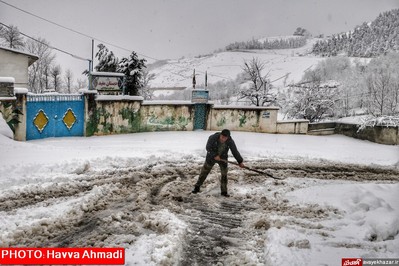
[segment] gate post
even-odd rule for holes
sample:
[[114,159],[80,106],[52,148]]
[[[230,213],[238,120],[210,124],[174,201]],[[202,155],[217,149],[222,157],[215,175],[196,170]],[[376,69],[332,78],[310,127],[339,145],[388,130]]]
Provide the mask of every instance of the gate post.
[[192,95],[191,102],[194,103],[194,113],[193,130],[205,130],[207,126],[206,124],[207,116],[207,108],[209,96],[209,92],[208,90],[200,89],[193,89],[192,91]]
[[19,90],[15,90],[16,103],[16,107],[20,112],[18,115],[18,119],[19,123],[17,123],[15,127],[14,140],[21,141],[26,141],[26,137],[27,109],[27,96],[28,90],[26,89],[17,89]]
[[95,118],[91,117],[94,115],[92,114],[96,112],[96,103],[95,98],[97,94],[97,90],[85,90],[83,91],[84,99],[84,123],[83,136],[87,137],[92,135],[91,132],[87,132],[88,127],[90,124],[90,120]]

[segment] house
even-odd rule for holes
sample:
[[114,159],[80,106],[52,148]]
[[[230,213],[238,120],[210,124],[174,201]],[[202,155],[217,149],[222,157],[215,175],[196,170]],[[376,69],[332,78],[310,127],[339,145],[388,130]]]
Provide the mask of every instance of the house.
[[11,77],[15,79],[14,87],[24,88],[28,88],[28,67],[40,58],[38,56],[28,53],[14,49],[2,47],[0,47],[0,77]]

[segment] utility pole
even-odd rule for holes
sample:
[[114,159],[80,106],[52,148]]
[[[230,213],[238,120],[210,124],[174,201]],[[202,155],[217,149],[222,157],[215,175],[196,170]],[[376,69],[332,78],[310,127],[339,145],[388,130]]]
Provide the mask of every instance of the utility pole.
[[194,90],[196,85],[196,84],[195,69],[194,69],[192,81],[193,87]]
[[91,67],[90,71],[93,71],[94,57],[94,39],[92,39],[92,52],[91,63]]

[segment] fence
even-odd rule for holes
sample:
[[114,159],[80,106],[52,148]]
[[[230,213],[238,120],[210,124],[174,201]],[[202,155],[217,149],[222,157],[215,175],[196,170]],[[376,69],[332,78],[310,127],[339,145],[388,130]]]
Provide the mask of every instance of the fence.
[[142,97],[137,96],[107,95],[98,95],[92,91],[86,91],[81,95],[32,95],[25,93],[17,93],[13,104],[23,113],[18,118],[20,122],[16,127],[14,136],[16,140],[27,140],[40,138],[64,136],[85,136],[115,134],[155,131],[163,131],[218,130],[225,128],[235,131],[246,131],[268,133],[280,133],[307,134],[308,120],[286,121],[277,121],[278,108],[272,107],[218,106],[208,103],[199,104],[188,101],[150,101],[144,102]]

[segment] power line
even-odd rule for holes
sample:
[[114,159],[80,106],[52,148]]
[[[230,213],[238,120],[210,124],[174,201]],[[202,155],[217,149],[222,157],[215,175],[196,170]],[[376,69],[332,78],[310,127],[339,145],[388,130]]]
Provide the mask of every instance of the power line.
[[[77,59],[87,61],[92,61],[89,59],[87,59],[80,56],[75,55],[71,53],[56,47],[49,45],[49,44],[32,37],[20,31],[19,32],[20,34],[39,43],[46,46],[50,48],[66,54],[71,56]],[[0,21],[0,25],[2,25],[10,29],[11,29],[11,26],[9,26],[1,22]]]
[[[132,50],[130,49],[125,48],[115,44],[110,43],[90,35],[81,32],[52,21],[32,13],[28,11],[22,9],[14,5],[8,3],[2,0],[0,0],[0,2],[11,7],[16,9],[22,12],[35,17],[41,20],[45,21],[49,23],[67,30],[77,34],[106,44],[128,52],[132,52]],[[158,60],[156,59],[146,55],[137,53],[138,55],[154,60]]]
[[[46,22],[62,28],[66,30],[70,31],[74,33],[97,41],[117,48],[128,52],[132,52],[133,50],[125,48],[121,46],[108,42],[87,34],[62,25],[40,16],[32,13],[32,12],[27,11],[16,6],[8,3],[2,0],[0,0],[0,3],[2,3],[29,15],[37,18]],[[151,59],[155,61],[160,61],[160,59],[159,59],[139,53],[136,53],[139,55],[145,58]],[[224,77],[210,73],[209,76],[212,76],[226,79],[230,79],[232,78],[226,77]],[[173,71],[168,70],[170,73],[181,76],[187,78],[192,78],[189,76],[184,76],[181,74],[171,72]],[[168,63],[171,64],[183,69],[188,69],[175,63],[170,63],[172,62]],[[52,48],[60,51],[62,50],[57,48],[56,48]],[[67,52],[64,53],[69,54],[74,57],[76,57]]]

